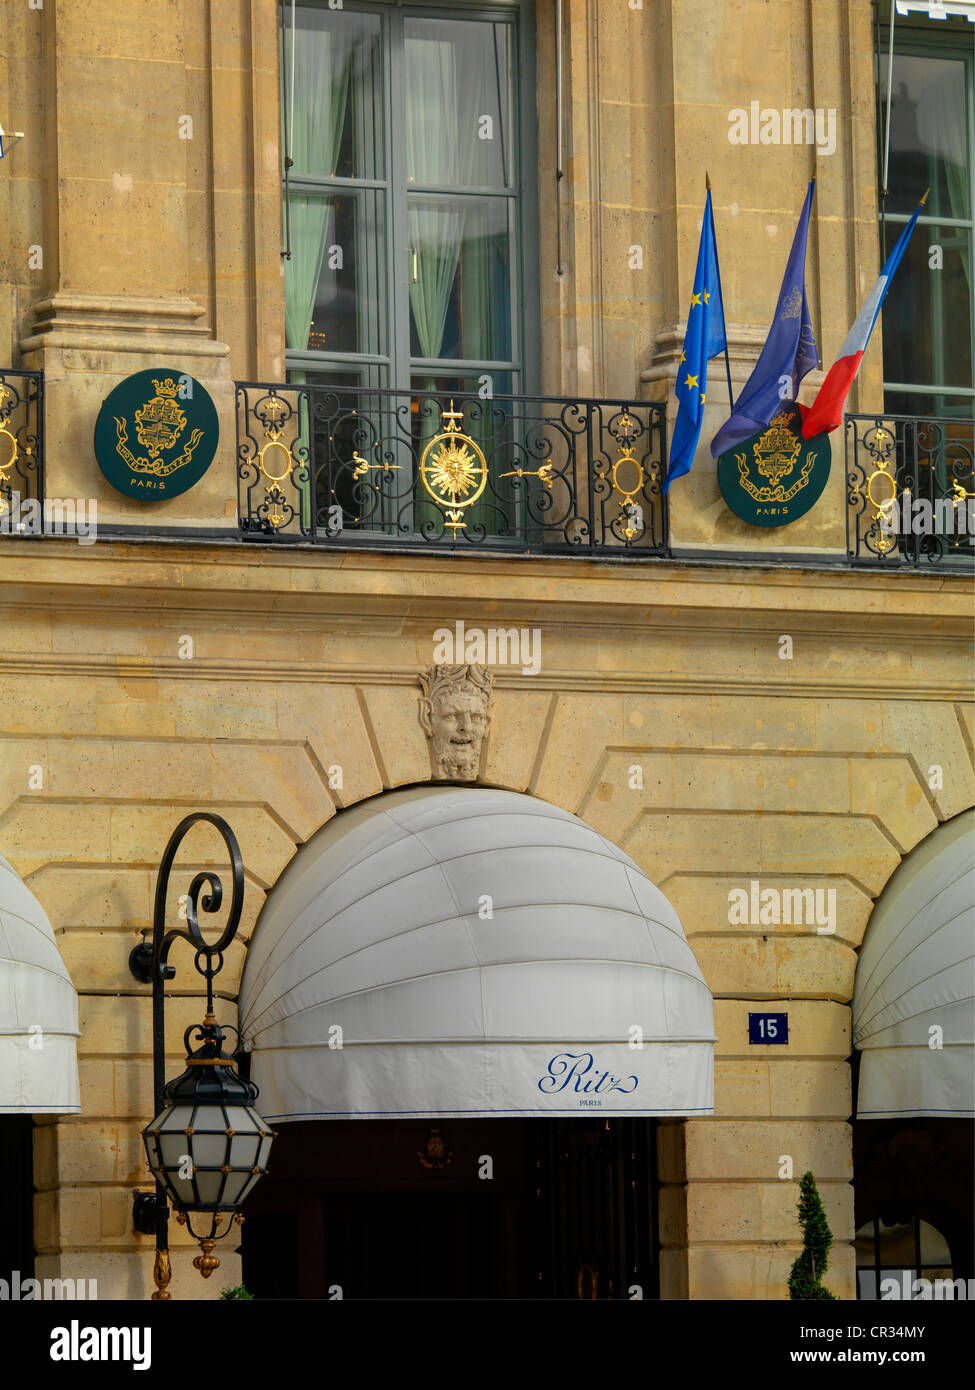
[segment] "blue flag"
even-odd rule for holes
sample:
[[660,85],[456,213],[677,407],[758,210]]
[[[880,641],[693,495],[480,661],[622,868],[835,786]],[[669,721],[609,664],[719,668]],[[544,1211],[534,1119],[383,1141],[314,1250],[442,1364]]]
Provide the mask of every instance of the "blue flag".
[[690,470],[701,430],[706,392],[707,361],[726,348],[725,322],[720,287],[711,194],[708,190],[684,346],[677,371],[676,392],[678,411],[671,443],[668,472],[664,487],[665,494],[674,480]]
[[735,404],[730,417],[711,442],[711,454],[716,459],[731,448],[767,426],[771,420],[787,403],[796,399],[799,385],[806,374],[818,364],[818,353],[808,308],[805,287],[805,263],[808,226],[815,183],[814,179],[809,185],[787,265],[772,325],[757,363]]

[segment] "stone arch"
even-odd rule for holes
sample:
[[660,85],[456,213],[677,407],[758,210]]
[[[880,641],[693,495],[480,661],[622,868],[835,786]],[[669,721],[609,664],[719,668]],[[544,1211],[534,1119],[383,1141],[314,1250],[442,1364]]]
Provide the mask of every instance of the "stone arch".
[[[946,1270],[924,1270],[921,1232],[932,1226],[949,1248],[953,1277],[971,1278],[975,1270],[973,1243],[972,1057],[975,1052],[975,1000],[972,985],[972,918],[975,913],[975,813],[969,808],[941,824],[904,857],[876,901],[859,954],[853,1003],[854,1177],[860,1296],[879,1298],[885,1264],[891,1259],[906,1260],[913,1277],[945,1275]],[[882,1255],[887,1246],[908,1253]]]
[[[306,1036],[313,1011],[328,1008],[345,1017],[344,1000],[381,988],[394,1009],[398,991],[412,987],[413,975],[372,981],[369,970],[414,970],[414,961],[391,966],[385,961],[404,934],[385,914],[401,913],[408,933],[428,952],[429,980],[450,972],[452,989],[466,973],[479,977],[482,999],[491,972],[504,971],[506,990],[530,962],[552,962],[563,982],[592,975],[587,987],[598,992],[595,974],[601,964],[610,968],[604,1004],[615,994],[631,1001],[627,1007],[650,1044],[666,1043],[671,1019],[680,1042],[713,1040],[710,995],[674,911],[632,860],[584,822],[540,799],[494,788],[430,784],[398,789],[368,800],[326,824],[296,855],[273,888],[261,912],[246,964],[240,998],[242,1032],[254,1046],[297,1047],[298,1039],[278,1037],[296,1010],[307,1046],[328,1046],[326,1038]],[[455,955],[458,932],[444,948],[445,924],[455,923],[481,942]],[[530,935],[544,918],[548,930],[523,960],[519,936]],[[371,953],[364,975],[351,974],[344,962],[365,949]],[[611,1042],[609,1013],[600,1016],[592,1041]],[[517,1036],[533,1035],[529,1017],[507,1020]],[[511,939],[496,960],[491,957],[504,925]],[[491,929],[479,930],[482,902],[489,902]],[[561,1019],[564,1034],[542,1035],[552,1041],[573,1036],[571,1020]],[[313,970],[320,995],[313,1000],[303,979]],[[663,1100],[664,1113],[689,1113],[711,1108],[694,1105],[689,1112]],[[639,1005],[644,986],[652,991],[651,1014]],[[324,976],[335,976],[338,996],[329,995]],[[434,996],[449,1013],[453,1004],[434,987]],[[460,1036],[456,1018],[441,1042]],[[707,1021],[691,997],[708,1000]],[[380,1042],[372,1021],[364,1029],[370,1041]],[[670,1057],[666,1070],[672,1082],[679,1064]],[[605,963],[599,957],[603,939],[610,943]],[[277,1041],[261,1044],[264,1033]],[[528,983],[529,999],[538,982]]]
[[[544,1121],[628,1124],[649,1116],[708,1112],[689,1095],[702,1061],[712,1068],[710,996],[673,909],[627,856],[587,823],[541,799],[481,784],[418,783],[370,797],[332,818],[297,852],[268,896],[250,947],[240,997],[240,1025],[251,1053],[252,1077],[262,1087],[261,1111],[285,1131],[285,1167],[294,1162],[294,1120],[307,1134],[303,1148],[320,1144],[322,1123],[338,1134],[349,1117],[405,1125],[419,1118],[467,1123],[470,1117],[520,1122],[526,1112]],[[503,858],[504,881],[494,889],[491,920],[479,921],[476,903],[481,876],[497,873]],[[628,1052],[625,1025],[640,1018],[647,1032],[645,1050]],[[707,1001],[707,1038],[696,1020],[686,987]],[[668,1264],[658,1263],[663,1296],[679,1296]],[[578,941],[596,930],[608,943],[601,952]],[[633,1082],[644,1088],[641,1106],[623,1100]],[[343,1048],[329,1050],[329,1025],[340,1026]],[[579,1257],[589,1272],[599,1264],[590,1244]],[[586,1089],[592,1083],[603,1090],[595,1111]],[[551,1106],[539,1083],[552,1079]],[[655,1153],[648,1154],[646,1171],[652,1183]],[[651,1006],[639,1011],[641,989]]]

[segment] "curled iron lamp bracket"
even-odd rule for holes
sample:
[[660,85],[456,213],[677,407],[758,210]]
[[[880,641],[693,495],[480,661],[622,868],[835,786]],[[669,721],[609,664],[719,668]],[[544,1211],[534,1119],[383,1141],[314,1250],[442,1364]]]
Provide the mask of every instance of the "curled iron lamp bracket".
[[[244,879],[242,858],[236,836],[222,817],[209,812],[196,812],[184,818],[175,829],[166,847],[160,865],[155,896],[152,943],[144,940],[131,951],[129,959],[130,972],[141,983],[152,983],[155,995],[157,986],[174,977],[175,971],[168,963],[168,955],[173,942],[179,938],[187,940],[196,950],[196,969],[207,978],[208,1012],[212,1012],[212,980],[222,967],[224,953],[235,937],[239,926],[244,901]],[[181,842],[193,826],[201,822],[209,822],[218,830],[230,854],[232,877],[232,896],[227,923],[219,939],[213,945],[206,943],[199,925],[199,913],[212,914],[219,912],[223,902],[223,885],[219,876],[211,870],[203,870],[193,878],[186,900],[186,928],[165,929],[166,900],[173,863]],[[204,887],[210,890],[201,897]]]
[[[129,970],[138,982],[152,985],[153,1015],[153,1074],[155,1113],[158,1117],[166,1102],[165,1061],[165,983],[176,975],[167,958],[174,942],[181,937],[195,948],[195,969],[206,978],[207,1016],[197,1035],[220,1057],[223,1032],[213,1016],[213,979],[223,965],[224,953],[237,934],[244,901],[244,871],[238,840],[225,820],[214,813],[202,811],[187,815],[173,831],[162,857],[157,878],[151,943],[143,939],[129,954]],[[212,870],[201,870],[193,879],[187,895],[185,908],[187,925],[166,931],[166,907],[171,871],[179,847],[190,830],[201,821],[215,826],[231,856],[232,893],[226,926],[212,945],[203,938],[198,913],[213,914],[221,910],[224,894],[222,879]],[[168,1230],[169,1208],[165,1189],[157,1177],[154,1193],[136,1192],[133,1199],[133,1221],[136,1230],[156,1236],[155,1299],[170,1299],[166,1286],[169,1282]],[[206,1275],[218,1261],[207,1261]],[[191,1026],[184,1038],[188,1049]]]

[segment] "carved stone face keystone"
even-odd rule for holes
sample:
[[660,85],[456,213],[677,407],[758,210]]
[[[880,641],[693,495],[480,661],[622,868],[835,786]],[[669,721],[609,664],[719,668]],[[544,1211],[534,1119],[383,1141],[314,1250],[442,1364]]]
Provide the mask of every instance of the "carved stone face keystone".
[[423,693],[420,704],[421,725],[431,742],[431,758],[434,778],[441,780],[476,780],[484,734],[490,722],[489,707],[492,677],[486,668],[475,665],[440,665],[430,667],[419,676]]

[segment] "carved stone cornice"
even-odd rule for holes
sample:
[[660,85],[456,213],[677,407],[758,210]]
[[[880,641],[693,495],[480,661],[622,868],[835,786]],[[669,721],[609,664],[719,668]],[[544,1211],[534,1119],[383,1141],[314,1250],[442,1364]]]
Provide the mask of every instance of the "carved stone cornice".
[[108,540],[85,547],[67,539],[0,536],[0,581],[8,617],[17,609],[53,608],[75,614],[193,612],[214,622],[271,613],[314,625],[334,620],[343,626],[366,613],[371,625],[384,617],[398,628],[404,621],[440,625],[446,612],[481,624],[619,627],[673,633],[682,628],[817,632],[830,641],[846,640],[873,647],[894,641],[937,647],[967,646],[971,639],[971,576],[960,574],[802,567],[746,568],[726,559],[691,566],[672,561],[616,566],[579,557],[532,560],[492,556],[397,555],[208,543]]
[[24,355],[54,349],[114,351],[173,356],[187,354],[218,359],[229,356],[229,345],[212,340],[209,328],[198,322],[205,314],[204,308],[185,296],[104,295],[86,292],[58,291],[36,301],[32,307],[33,333],[21,340],[21,351]]
[[[731,364],[732,384],[737,388],[746,382],[759,358],[769,333],[769,325],[727,325],[728,353]],[[676,376],[687,328],[686,321],[682,320],[663,329],[654,336],[653,363],[641,372],[641,382],[673,381]],[[804,379],[801,391],[807,393],[810,388],[817,388],[826,374],[821,370],[813,370]],[[709,379],[725,380],[723,353],[709,364]]]

